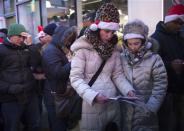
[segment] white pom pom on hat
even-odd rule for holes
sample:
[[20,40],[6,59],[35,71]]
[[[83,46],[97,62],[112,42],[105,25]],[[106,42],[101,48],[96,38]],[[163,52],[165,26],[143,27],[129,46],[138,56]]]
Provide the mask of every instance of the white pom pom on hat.
[[98,25],[94,23],[90,25],[90,30],[95,31],[97,31],[98,27]]

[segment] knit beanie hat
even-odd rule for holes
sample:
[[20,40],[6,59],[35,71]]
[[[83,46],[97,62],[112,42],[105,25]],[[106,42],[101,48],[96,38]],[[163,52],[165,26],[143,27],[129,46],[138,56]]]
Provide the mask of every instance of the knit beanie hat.
[[57,26],[55,23],[50,23],[52,24],[48,24],[43,30],[43,32],[51,36],[53,35],[55,30]]
[[12,36],[19,35],[23,32],[27,32],[26,31],[25,27],[21,24],[13,23],[15,24],[11,24],[8,29],[8,36]]
[[166,16],[165,17],[164,23],[170,22],[175,20],[179,18],[180,19],[183,21],[184,21],[184,5],[178,4],[179,5],[175,5],[169,8]]
[[148,26],[144,24],[141,20],[136,20],[138,19],[134,20],[130,22],[127,23],[124,27],[123,33],[124,37],[123,35],[123,40],[132,39],[134,38],[147,39],[148,34],[149,30]]
[[93,31],[96,31],[97,29],[101,29],[116,30],[114,31],[119,30],[119,13],[117,8],[110,2],[111,3],[106,3],[101,6],[97,11],[96,14],[95,21],[94,23],[90,25],[90,29]]

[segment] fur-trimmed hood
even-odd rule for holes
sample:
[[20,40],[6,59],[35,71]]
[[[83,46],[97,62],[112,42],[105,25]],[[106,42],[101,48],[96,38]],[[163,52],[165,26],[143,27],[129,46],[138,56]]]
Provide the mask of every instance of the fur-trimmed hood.
[[72,45],[70,49],[71,49],[72,52],[74,52],[80,49],[82,49],[93,50],[93,46],[88,42],[85,36],[83,36],[81,37],[75,41]]
[[[145,43],[146,49],[151,51],[152,52],[157,53],[159,49],[159,44],[157,40],[153,38],[149,37]],[[125,47],[126,46],[122,46],[123,51]],[[123,44],[125,44],[124,42]]]
[[[83,36],[81,37],[75,41],[72,45],[70,49],[71,49],[72,52],[74,52],[80,49],[94,50],[93,46],[91,45],[85,36]],[[120,50],[121,46],[120,48],[117,44],[114,49],[116,51],[121,52],[121,48]]]

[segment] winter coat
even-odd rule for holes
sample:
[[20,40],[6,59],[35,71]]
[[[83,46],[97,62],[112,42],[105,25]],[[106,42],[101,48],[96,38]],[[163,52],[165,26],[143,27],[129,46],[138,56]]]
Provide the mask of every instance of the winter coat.
[[137,106],[135,107],[129,104],[122,105],[124,124],[123,122],[124,130],[129,131],[157,131],[158,129],[158,123],[156,114],[162,103],[165,95],[166,94],[167,84],[167,76],[164,64],[160,56],[159,55],[154,53],[149,50],[144,55],[137,63],[133,64],[129,63],[127,58],[124,53],[122,53],[121,58],[124,73],[129,82],[132,84],[135,90],[136,94],[137,97],[146,104],[144,108],[139,107]]
[[70,64],[67,59],[64,52],[61,50],[55,45],[51,43],[50,43],[47,48],[43,51],[42,59],[42,63],[46,78],[44,93],[46,95],[45,97],[48,105],[50,105],[54,104],[53,101],[53,96],[51,95],[51,91],[56,92],[64,93],[64,92],[66,88],[67,82],[69,78],[70,68]]
[[[35,45],[28,46],[24,45],[20,46],[12,45],[14,44],[10,43],[8,39],[4,39],[6,40],[0,46],[0,60],[1,58],[0,65],[0,102],[22,101],[26,101],[27,97],[31,96],[31,94],[35,93],[35,80],[32,74],[32,72],[31,68],[35,68],[38,64],[41,59],[39,54],[34,46]],[[17,90],[23,90],[18,94],[11,92],[10,94],[10,90],[14,90],[14,92],[17,92]]]
[[[70,68],[70,64],[67,58],[65,53],[63,51],[59,45],[60,43],[60,41],[58,37],[58,34],[55,35],[54,34],[51,42],[48,46],[43,52],[42,57],[42,63],[45,74],[49,85],[46,86],[49,86],[52,90],[52,91],[64,93],[66,87],[67,81],[69,78]],[[67,27],[61,29],[61,32],[64,32],[67,28]]]
[[184,60],[184,44],[183,39],[178,35],[180,34],[172,33],[167,32],[165,28],[164,29],[164,24],[163,22],[159,22],[157,25],[156,30],[152,36],[152,38],[156,39],[159,43],[160,47],[159,52],[158,52],[162,59],[166,67],[167,72],[168,76],[168,92],[173,93],[175,93],[184,94],[184,69],[183,71],[180,75],[176,74],[174,70],[173,70],[171,66],[171,62],[176,59],[179,59]]
[[73,42],[71,40],[75,39],[74,35],[72,31],[75,29],[63,26],[60,26],[56,28],[56,29],[53,36],[52,35],[52,40],[51,42],[46,49],[44,49],[42,56],[43,61],[42,64],[45,74],[46,78],[47,78],[45,86],[44,94],[46,94],[45,98],[47,102],[48,105],[50,105],[54,104],[53,96],[51,95],[51,91],[58,93],[64,93],[67,86],[67,82],[69,79],[70,69],[71,69],[70,65],[71,65],[67,58],[65,52],[64,54],[63,47],[65,46]]
[[102,62],[101,58],[91,44],[87,41],[86,37],[82,36],[76,41],[74,43],[71,47],[71,49],[74,53],[72,60],[71,66],[70,79],[72,86],[83,99],[82,112],[82,118],[80,122],[80,131],[102,131],[105,126],[108,122],[112,121],[116,122],[119,127],[119,120],[120,112],[119,104],[115,102],[108,102],[104,104],[98,104],[93,101],[99,92],[100,93],[108,97],[115,97],[117,94],[116,85],[124,95],[127,95],[128,91],[133,90],[132,86],[130,85],[124,77],[120,61],[120,52],[114,51],[111,57],[107,60],[103,69],[91,88],[88,84],[92,77],[96,72],[100,66]]

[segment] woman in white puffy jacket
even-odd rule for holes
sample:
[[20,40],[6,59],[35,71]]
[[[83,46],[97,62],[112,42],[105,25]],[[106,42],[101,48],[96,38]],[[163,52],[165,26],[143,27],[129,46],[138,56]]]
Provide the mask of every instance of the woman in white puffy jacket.
[[124,110],[123,118],[125,123],[123,124],[126,131],[158,131],[157,112],[163,102],[167,87],[167,76],[165,67],[163,62],[160,56],[152,51],[158,46],[154,45],[157,43],[150,42],[147,37],[148,33],[148,27],[142,21],[138,20],[134,20],[134,21],[127,23],[124,28],[124,34],[123,38],[124,42],[124,50],[121,57],[124,73],[126,77],[132,85],[134,87],[136,96],[140,98],[146,105],[142,108],[138,106],[137,107],[130,105],[126,104],[122,105],[122,110]]
[[[128,81],[124,77],[121,65],[120,58],[120,54],[115,48],[117,41],[117,37],[114,33],[114,31],[119,29],[119,16],[117,8],[115,8],[113,4],[109,3],[105,3],[97,12],[96,17],[96,23],[92,25],[86,30],[85,35],[81,37],[73,43],[71,49],[74,53],[71,64],[70,80],[73,87],[82,98],[83,99],[82,110],[82,117],[80,123],[80,131],[102,131],[109,122],[115,122],[119,128],[120,126],[120,105],[116,102],[108,101],[108,98],[117,96],[117,91],[116,87],[125,95],[134,96],[133,88]],[[88,83],[97,71],[101,64],[103,60],[106,60],[105,66],[96,80],[92,86],[90,87]],[[106,22],[105,23],[106,19],[111,20],[111,22]],[[107,13],[106,11],[107,7],[109,9]]]

